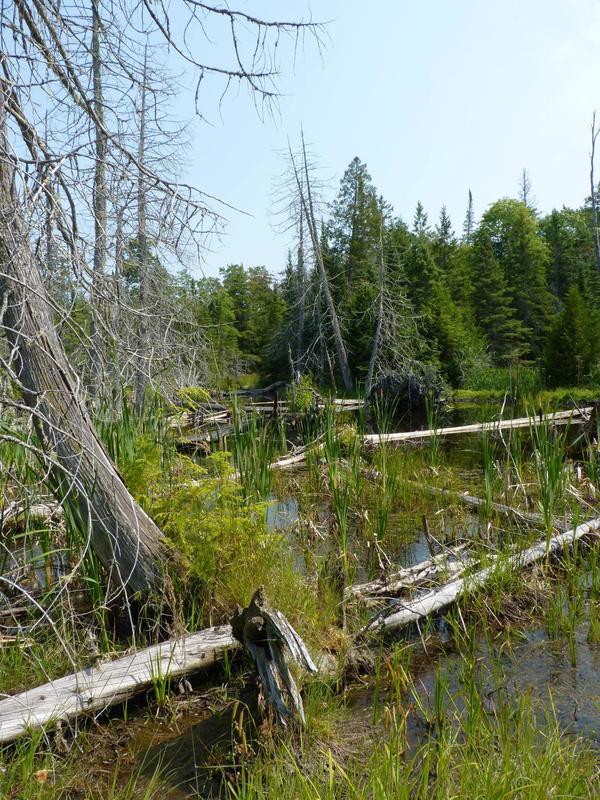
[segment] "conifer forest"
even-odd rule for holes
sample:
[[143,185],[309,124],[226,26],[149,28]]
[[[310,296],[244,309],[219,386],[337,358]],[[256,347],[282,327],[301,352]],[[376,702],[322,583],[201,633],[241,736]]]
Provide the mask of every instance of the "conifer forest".
[[[472,60],[465,60],[470,84],[455,91],[475,106],[477,118],[438,119],[443,150],[427,152],[424,116],[432,105],[434,75],[464,61],[462,30],[490,36],[493,18],[531,36],[530,58],[538,46],[528,10],[474,3],[359,5],[353,0],[320,4],[183,0],[5,0],[0,7],[0,797],[9,800],[145,800],[199,798],[234,800],[545,800],[600,797],[600,127],[591,88],[568,89],[590,110],[567,123],[577,132],[547,166],[552,182],[522,167],[516,141],[532,140],[542,153],[551,129],[525,130],[532,85],[480,64],[500,111],[488,120]],[[531,0],[560,47],[546,48],[542,67],[585,61],[597,27],[587,1]],[[399,90],[378,59],[403,57],[391,40],[395,21],[434,65]],[[474,166],[458,189],[448,166],[453,157],[476,164],[481,130],[489,132],[489,176]],[[364,25],[364,70],[378,85],[338,70],[360,54],[342,37]],[[395,186],[397,171],[431,160],[437,178]],[[497,128],[515,170],[509,181],[499,178]],[[385,126],[412,138],[412,151],[387,149]],[[435,60],[438,27],[449,47],[450,65]],[[318,83],[334,76],[340,94],[323,100]],[[505,117],[501,96],[519,91],[513,117]],[[389,101],[372,120],[367,94]],[[241,195],[212,191],[214,175]],[[369,40],[371,18],[377,20],[377,44]],[[561,87],[551,84],[561,117]],[[353,103],[341,111],[350,84]]]

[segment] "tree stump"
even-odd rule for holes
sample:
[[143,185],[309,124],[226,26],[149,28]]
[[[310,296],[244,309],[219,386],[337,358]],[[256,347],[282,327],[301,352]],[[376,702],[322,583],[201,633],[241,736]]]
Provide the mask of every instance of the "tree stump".
[[314,674],[318,671],[303,641],[282,613],[270,606],[266,597],[264,587],[260,586],[255,592],[249,605],[244,609],[238,607],[231,621],[233,635],[250,653],[255,663],[266,701],[274,709],[281,724],[285,726],[290,719],[298,719],[303,726],[305,718],[300,694],[286,662],[286,652],[294,662],[307,671]]

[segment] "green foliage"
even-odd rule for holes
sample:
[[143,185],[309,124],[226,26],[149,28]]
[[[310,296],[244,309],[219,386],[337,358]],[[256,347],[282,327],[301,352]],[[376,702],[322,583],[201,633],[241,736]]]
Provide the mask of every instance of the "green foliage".
[[578,289],[573,285],[567,293],[563,309],[557,318],[548,335],[545,356],[545,374],[549,386],[577,386],[582,385],[598,365],[600,354],[600,323],[596,314],[589,309]]
[[478,233],[473,251],[474,296],[473,301],[477,322],[484,333],[495,360],[500,363],[506,363],[520,356],[524,352],[527,333],[522,323],[517,317],[510,295],[508,283],[494,251],[494,247],[491,237],[483,233]]
[[[547,284],[547,270],[550,259],[549,249],[540,232],[538,223],[533,211],[523,203],[515,200],[504,199],[493,204],[483,216],[477,234],[478,239],[487,243],[486,250],[491,246],[493,261],[486,251],[485,262],[494,273],[494,280],[497,284],[499,296],[503,297],[506,291],[510,297],[511,305],[517,318],[529,333],[528,350],[531,355],[538,355],[543,344],[543,337],[552,314],[552,300]],[[476,280],[475,285],[476,294],[481,290]],[[483,278],[483,269],[478,274]]]
[[196,386],[188,386],[179,388],[176,392],[177,399],[182,403],[185,408],[192,411],[197,409],[201,404],[210,401],[210,395],[207,390]]

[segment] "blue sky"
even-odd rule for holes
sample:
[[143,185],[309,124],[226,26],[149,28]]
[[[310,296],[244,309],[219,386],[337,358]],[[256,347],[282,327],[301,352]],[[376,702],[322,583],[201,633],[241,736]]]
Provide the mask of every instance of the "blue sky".
[[[461,228],[470,187],[478,216],[497,198],[516,195],[521,168],[527,167],[538,208],[544,212],[556,206],[580,204],[588,192],[589,125],[594,107],[600,111],[600,2],[596,0],[378,0],[321,0],[317,3],[239,0],[239,8],[275,18],[282,15],[330,20],[323,57],[309,41],[294,64],[282,45],[279,113],[272,119],[261,120],[246,92],[231,93],[218,110],[219,87],[209,85],[201,95],[202,110],[211,124],[198,121],[192,124],[192,144],[184,179],[242,209],[250,216],[230,213],[225,239],[206,255],[202,267],[192,271],[213,275],[228,262],[263,265],[276,274],[283,269],[290,240],[272,229],[272,181],[284,166],[279,152],[299,134],[301,124],[331,183],[330,197],[349,161],[356,155],[366,162],[376,187],[404,219],[410,220],[419,199],[434,222],[445,203],[457,229]],[[192,115],[190,90],[181,93],[175,112],[184,118]]]

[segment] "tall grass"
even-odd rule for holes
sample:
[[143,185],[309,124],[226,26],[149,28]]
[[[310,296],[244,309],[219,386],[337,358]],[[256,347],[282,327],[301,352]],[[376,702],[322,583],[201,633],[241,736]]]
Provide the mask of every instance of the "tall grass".
[[[398,463],[394,456],[394,450],[385,439],[380,441],[374,460],[374,464],[379,474],[375,499],[374,517],[375,521],[375,533],[378,541],[384,541],[388,527],[389,517],[394,503],[397,497],[398,486],[399,482]],[[387,403],[380,402],[378,397],[374,405],[374,416],[379,433],[384,435],[390,433],[392,428],[394,407]]]
[[543,515],[547,541],[548,545],[554,530],[555,515],[559,510],[563,498],[567,477],[567,472],[565,460],[568,438],[569,426],[557,427],[546,419],[530,426],[530,431],[533,449],[533,457],[539,490],[539,497],[540,510]]
[[233,458],[245,496],[252,502],[269,499],[273,480],[273,473],[270,468],[270,464],[275,452],[273,437],[269,425],[259,420],[256,414],[247,414],[241,410],[236,397],[234,395],[233,406],[233,420],[234,426],[233,449]]

